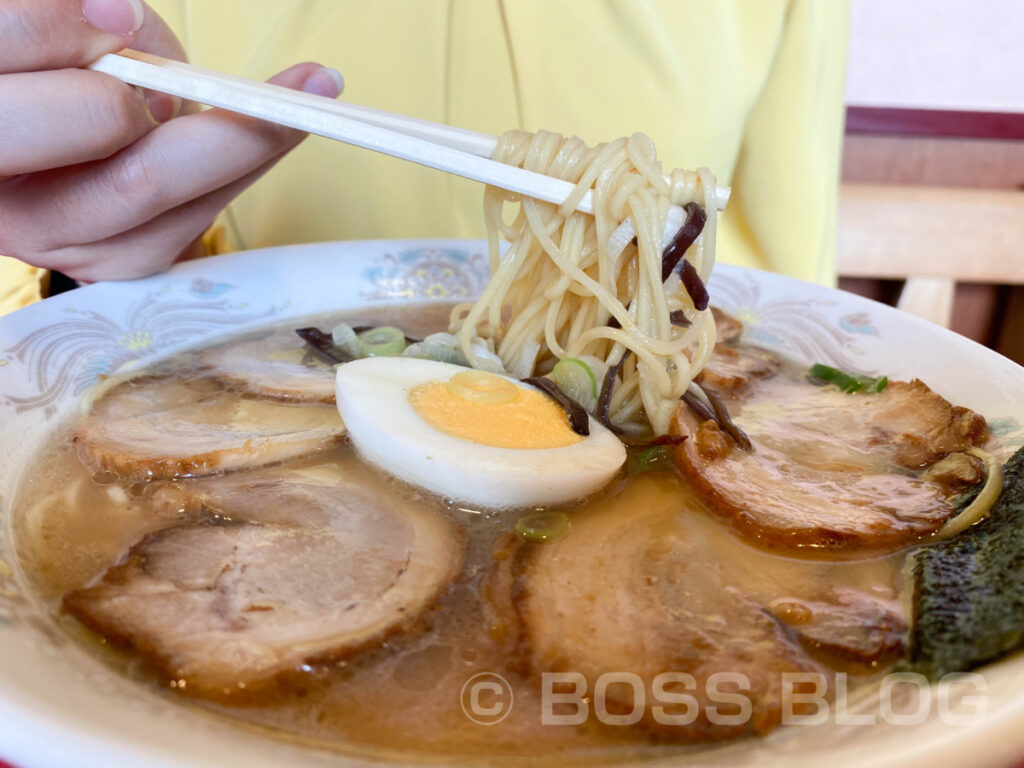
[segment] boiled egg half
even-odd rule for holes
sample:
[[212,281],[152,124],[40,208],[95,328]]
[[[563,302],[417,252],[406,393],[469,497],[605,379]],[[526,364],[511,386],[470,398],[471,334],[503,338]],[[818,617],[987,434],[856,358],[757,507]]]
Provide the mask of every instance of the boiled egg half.
[[441,362],[413,358],[375,357],[353,361],[338,367],[336,382],[337,405],[353,444],[364,458],[401,479],[458,502],[490,508],[544,505],[578,499],[600,489],[614,477],[627,457],[622,443],[607,429],[591,418],[588,437],[573,432],[564,409],[537,389],[511,378]]

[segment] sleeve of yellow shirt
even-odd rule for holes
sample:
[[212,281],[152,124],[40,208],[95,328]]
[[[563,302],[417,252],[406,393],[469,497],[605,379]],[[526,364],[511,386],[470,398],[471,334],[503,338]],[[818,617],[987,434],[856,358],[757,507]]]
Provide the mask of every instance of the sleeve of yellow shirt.
[[0,315],[17,310],[39,300],[45,293],[44,289],[48,280],[48,275],[47,271],[30,266],[10,257],[0,256]]
[[729,260],[828,285],[835,283],[835,237],[844,118],[843,88],[845,73],[848,8],[845,3],[814,0],[794,0],[788,11],[785,30],[761,96],[749,117],[732,183],[733,194],[720,235],[720,251],[731,256]]

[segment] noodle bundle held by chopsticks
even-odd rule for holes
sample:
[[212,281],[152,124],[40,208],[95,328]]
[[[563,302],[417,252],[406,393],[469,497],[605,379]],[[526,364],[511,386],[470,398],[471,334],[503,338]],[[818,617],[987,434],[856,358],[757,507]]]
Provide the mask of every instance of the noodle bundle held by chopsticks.
[[[451,324],[466,358],[474,365],[473,342],[481,339],[501,358],[507,369],[521,376],[544,374],[565,357],[587,359],[599,379],[629,351],[610,399],[610,421],[628,434],[665,434],[679,400],[709,358],[715,342],[715,323],[700,292],[713,269],[716,216],[715,178],[708,170],[673,171],[669,181],[665,178],[652,141],[642,133],[588,148],[580,139],[547,132],[510,131],[501,138],[493,159],[575,183],[574,193],[560,206],[488,187],[484,198],[492,279],[476,303],[455,308]],[[662,243],[671,206],[686,206],[687,217],[675,247],[686,252],[669,254],[675,264],[666,278]],[[608,240],[627,221],[636,237],[623,248]],[[593,189],[594,215],[575,211],[578,201]],[[499,254],[501,238],[510,244],[504,255]],[[508,206],[515,211],[510,221],[504,217]],[[685,241],[699,232],[691,246]]]

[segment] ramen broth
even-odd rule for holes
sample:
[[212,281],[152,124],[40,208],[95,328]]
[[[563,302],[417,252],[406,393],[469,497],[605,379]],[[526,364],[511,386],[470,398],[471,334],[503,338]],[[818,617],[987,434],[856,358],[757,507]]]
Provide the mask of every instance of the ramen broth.
[[[661,754],[683,748],[642,728],[603,726],[592,717],[582,726],[542,726],[540,689],[534,677],[526,676],[495,629],[493,609],[487,599],[489,577],[520,512],[488,512],[449,503],[402,484],[362,461],[349,444],[286,463],[315,477],[318,468],[333,467],[358,476],[384,506],[400,499],[430,506],[465,530],[466,548],[462,570],[431,610],[407,631],[393,634],[376,647],[332,663],[304,665],[251,695],[234,695],[218,700],[191,699],[190,703],[302,743],[350,753],[384,756],[401,754],[508,757],[556,756],[559,761]],[[21,489],[15,524],[16,543],[24,571],[57,622],[111,665],[172,697],[191,692],[157,676],[133,654],[112,649],[61,611],[60,600],[66,592],[92,584],[144,535],[187,521],[191,512],[151,502],[159,488],[190,481],[123,482],[113,474],[88,470],[71,443],[72,425],[57,434],[41,453]],[[781,582],[789,586],[788,600],[812,600],[838,586],[862,591],[899,614],[900,568],[905,554],[832,561],[818,557],[785,557],[750,546],[713,516],[672,467],[620,479],[596,496],[564,508],[571,520],[609,506],[675,510],[683,532],[706,539],[708,564],[731,561],[749,577],[729,586],[764,604],[779,596],[765,585]],[[498,673],[512,685],[515,706],[502,722],[488,727],[472,722],[463,711],[461,695],[466,680],[480,672]],[[418,337],[446,328],[447,305],[366,310],[345,320],[361,324],[388,323]],[[185,378],[197,377],[196,354],[190,352],[157,367]],[[783,369],[777,395],[789,397],[796,371]],[[881,669],[853,665],[854,681],[869,679]],[[321,317],[306,323],[330,328],[340,317]],[[772,386],[765,385],[758,398],[772,398]]]

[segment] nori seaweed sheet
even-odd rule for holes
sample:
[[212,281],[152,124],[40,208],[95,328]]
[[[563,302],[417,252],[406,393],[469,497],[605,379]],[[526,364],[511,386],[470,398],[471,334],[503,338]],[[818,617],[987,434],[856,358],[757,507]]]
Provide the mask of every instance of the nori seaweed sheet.
[[994,660],[1024,645],[1024,451],[1022,447],[1005,465],[1003,491],[988,517],[952,539],[924,547],[915,554],[910,565],[914,581],[913,611],[914,619],[910,639],[910,659],[915,669],[931,679],[937,679],[948,673],[965,671]]

